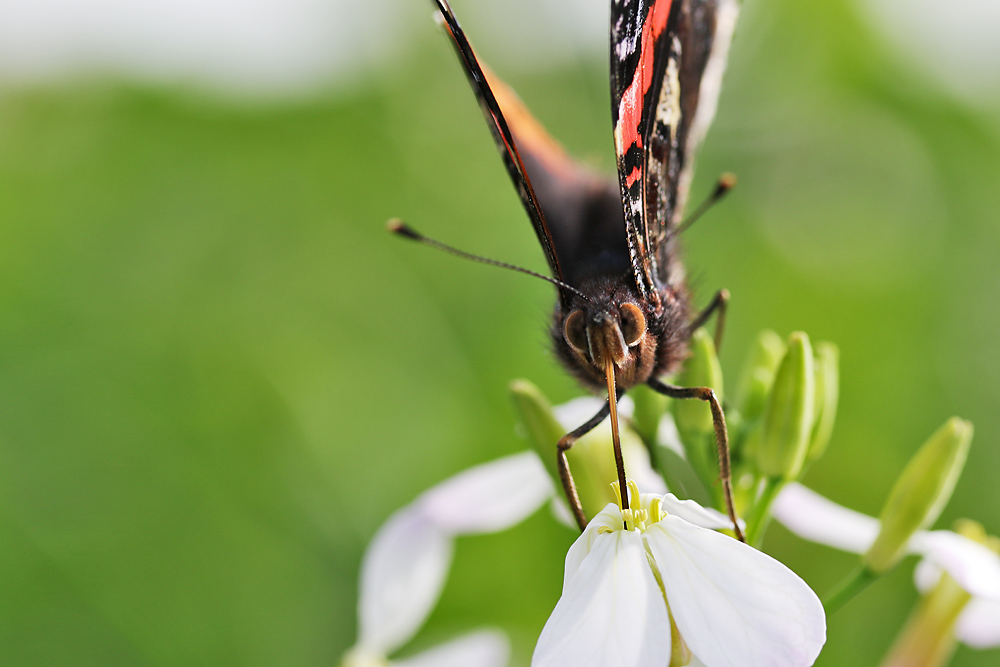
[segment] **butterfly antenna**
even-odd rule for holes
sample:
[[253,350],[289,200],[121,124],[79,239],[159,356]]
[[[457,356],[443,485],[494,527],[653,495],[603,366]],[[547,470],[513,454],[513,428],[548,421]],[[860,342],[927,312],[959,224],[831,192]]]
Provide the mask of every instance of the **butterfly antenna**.
[[725,173],[720,176],[712,193],[696,208],[694,212],[673,231],[668,236],[674,236],[679,235],[690,227],[715,204],[719,201],[736,185],[737,181],[735,174],[729,173]]
[[403,221],[398,219],[388,220],[387,227],[390,232],[402,237],[442,250],[462,258],[497,267],[511,270],[538,278],[571,292],[589,302],[592,300],[579,290],[564,282],[542,274],[514,265],[463,251],[423,235]]

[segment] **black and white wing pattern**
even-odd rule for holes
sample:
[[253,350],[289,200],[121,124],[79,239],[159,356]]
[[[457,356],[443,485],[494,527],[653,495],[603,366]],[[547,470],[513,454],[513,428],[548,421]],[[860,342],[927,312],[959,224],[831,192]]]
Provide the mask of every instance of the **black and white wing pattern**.
[[613,0],[611,16],[611,85],[615,148],[630,256],[639,291],[645,298],[654,298],[657,282],[677,283],[674,273],[680,268],[670,266],[670,230],[680,222],[692,171],[694,154],[714,114],[729,44],[738,11],[737,0]]

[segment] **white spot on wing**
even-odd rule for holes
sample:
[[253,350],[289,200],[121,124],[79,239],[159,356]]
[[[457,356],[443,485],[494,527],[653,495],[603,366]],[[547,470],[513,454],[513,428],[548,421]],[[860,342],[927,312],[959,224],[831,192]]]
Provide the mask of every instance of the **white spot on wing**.
[[670,129],[672,144],[676,139],[676,134],[681,118],[680,89],[678,62],[681,55],[680,50],[680,42],[675,35],[673,42],[673,48],[675,55],[669,59],[657,106],[655,118],[657,122],[667,125]]

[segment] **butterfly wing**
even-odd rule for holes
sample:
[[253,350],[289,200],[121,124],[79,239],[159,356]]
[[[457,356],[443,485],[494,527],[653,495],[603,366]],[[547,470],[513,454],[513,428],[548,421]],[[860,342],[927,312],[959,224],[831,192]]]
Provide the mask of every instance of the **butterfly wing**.
[[435,0],[447,33],[466,73],[508,172],[535,230],[553,275],[557,280],[565,280],[554,242],[523,162],[513,135],[482,66],[476,57],[468,40],[446,0]]
[[[624,225],[620,194],[614,181],[589,169],[573,160],[534,117],[514,92],[477,59],[462,30],[445,0],[436,0],[445,26],[466,72],[511,178],[528,213],[554,276],[558,279],[576,287],[597,269],[608,271],[629,271],[628,251],[622,231]],[[560,297],[565,305],[568,293],[560,288]]]
[[514,92],[491,72],[485,69],[489,81],[510,128],[542,211],[567,283],[579,288],[587,277],[603,272],[627,272],[630,267],[627,247],[623,233],[624,222],[618,183],[603,174],[599,174],[573,159],[533,116]]
[[655,299],[657,281],[674,282],[680,266],[670,266],[670,230],[679,223],[691,178],[694,154],[714,114],[726,56],[738,8],[736,0],[613,0],[611,22],[611,80],[615,146],[630,257],[638,288],[645,297]]

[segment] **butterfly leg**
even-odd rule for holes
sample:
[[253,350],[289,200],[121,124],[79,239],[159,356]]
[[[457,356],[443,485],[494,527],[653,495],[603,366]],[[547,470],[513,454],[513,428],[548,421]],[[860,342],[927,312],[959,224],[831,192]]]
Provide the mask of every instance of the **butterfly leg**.
[[724,330],[726,310],[730,295],[729,291],[725,289],[721,289],[716,294],[708,306],[700,313],[697,316],[691,324],[689,330],[693,332],[705,324],[712,314],[717,310],[716,328],[714,338],[714,342],[717,352],[721,347]]
[[733,524],[734,531],[738,539],[742,542],[746,541],[739,524],[733,500],[732,475],[731,470],[727,428],[721,406],[713,390],[708,387],[700,387],[688,388],[667,384],[653,378],[646,383],[654,390],[671,398],[686,399],[699,399],[707,402],[711,410],[717,445],[719,471],[727,513]]
[[589,420],[581,426],[562,437],[557,444],[557,467],[568,504],[581,531],[587,527],[587,519],[582,507],[569,466],[566,453],[575,443],[579,439],[591,431],[610,414],[610,403],[605,403],[603,407]]

